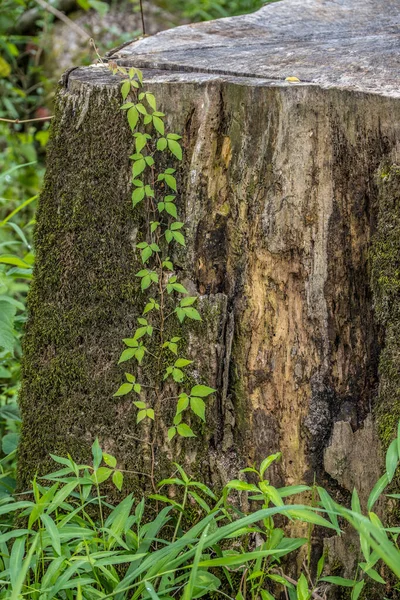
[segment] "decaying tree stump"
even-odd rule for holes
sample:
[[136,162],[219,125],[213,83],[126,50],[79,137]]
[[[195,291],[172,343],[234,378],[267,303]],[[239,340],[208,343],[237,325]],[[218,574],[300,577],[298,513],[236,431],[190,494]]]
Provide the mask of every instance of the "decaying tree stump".
[[[173,406],[156,406],[157,418],[153,426],[136,425],[136,410],[129,397],[113,398],[125,369],[117,363],[122,348],[121,339],[130,335],[144,302],[135,275],[140,267],[134,248],[142,217],[133,215],[130,197],[130,161],[132,139],[120,106],[119,80],[103,65],[75,69],[65,74],[58,95],[45,183],[37,216],[35,277],[29,296],[30,317],[25,338],[24,382],[21,397],[23,433],[20,455],[20,486],[26,486],[35,471],[47,468],[48,452],[86,456],[97,435],[104,450],[116,455],[122,468],[149,473],[153,456],[148,441],[155,438],[154,461],[156,477],[170,472],[170,459],[181,461],[190,471],[219,485],[238,473],[238,469],[281,449],[284,459],[275,472],[276,483],[312,482],[315,473],[338,494],[356,483],[367,489],[379,473],[379,437],[389,439],[400,412],[399,357],[399,244],[400,221],[399,188],[400,97],[398,52],[400,7],[397,0],[282,0],[248,16],[180,27],[120,48],[108,57],[119,64],[144,69],[146,87],[154,93],[172,131],[183,134],[184,160],[178,175],[179,207],[186,221],[187,249],[174,249],[174,260],[189,291],[199,293],[203,322],[182,331],[199,368],[193,377],[219,389],[208,403],[206,426],[196,429],[197,439],[165,441]],[[392,368],[383,368],[379,383],[378,366],[382,344]],[[131,476],[126,489],[147,486],[147,477]],[[362,483],[351,469],[364,468]],[[297,77],[301,82],[285,81],[286,77]]]

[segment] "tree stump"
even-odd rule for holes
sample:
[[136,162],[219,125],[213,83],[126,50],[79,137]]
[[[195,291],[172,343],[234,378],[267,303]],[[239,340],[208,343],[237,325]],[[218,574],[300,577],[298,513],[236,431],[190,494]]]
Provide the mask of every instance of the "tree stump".
[[[188,290],[199,295],[203,321],[182,332],[199,368],[195,379],[218,389],[207,405],[207,423],[202,427],[194,426],[196,439],[166,441],[166,432],[173,415],[173,405],[156,406],[156,423],[136,426],[136,410],[130,397],[112,398],[126,369],[117,365],[123,338],[130,335],[144,303],[135,274],[140,268],[134,245],[144,215],[132,213],[129,157],[133,141],[121,107],[119,79],[104,64],[74,69],[64,75],[57,97],[46,178],[37,215],[35,276],[29,295],[30,315],[24,342],[24,377],[21,398],[23,429],[19,467],[20,487],[28,486],[33,473],[47,469],[49,452],[85,458],[97,436],[104,450],[116,456],[120,467],[137,473],[126,479],[126,491],[149,486],[147,474],[153,468],[155,478],[170,474],[172,459],[216,486],[237,475],[239,469],[280,450],[284,455],[274,474],[276,484],[313,482],[314,474],[340,495],[354,480],[349,473],[341,478],[331,450],[324,464],[330,440],[349,440],[344,456],[357,455],[347,464],[364,465],[366,486],[378,475],[379,437],[386,442],[400,413],[399,336],[399,234],[400,230],[399,183],[400,101],[398,52],[400,7],[397,0],[282,0],[250,15],[176,28],[125,46],[110,53],[108,60],[143,69],[146,88],[154,93],[171,130],[183,135],[184,159],[178,174],[179,208],[186,225],[187,249],[174,249],[174,261]],[[383,344],[386,362],[379,380],[378,365]],[[359,435],[368,416],[367,438]]]

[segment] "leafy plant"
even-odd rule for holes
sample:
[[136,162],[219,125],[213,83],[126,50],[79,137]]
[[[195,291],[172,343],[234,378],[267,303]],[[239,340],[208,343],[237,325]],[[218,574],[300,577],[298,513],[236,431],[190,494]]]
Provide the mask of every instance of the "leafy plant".
[[[248,564],[266,559],[276,562],[305,543],[305,539],[287,539],[281,530],[262,546],[251,551],[239,552],[224,548],[224,544],[238,538],[242,540],[255,532],[259,521],[268,521],[277,513],[297,520],[296,511],[302,511],[302,520],[314,519],[314,513],[301,506],[281,506],[265,508],[244,516],[238,516],[236,511],[225,505],[222,497],[212,508],[199,495],[216,500],[214,493],[205,485],[191,480],[180,466],[176,465],[179,476],[162,481],[159,486],[180,486],[183,490],[183,502],[171,501],[168,496],[155,495],[152,500],[165,502],[169,505],[155,513],[154,519],[148,518],[153,508],[142,499],[136,503],[130,494],[115,507],[109,505],[99,491],[101,484],[111,478],[119,490],[124,471],[117,468],[117,458],[102,452],[97,439],[92,446],[93,463],[77,465],[71,457],[52,457],[62,468],[34,482],[28,499],[16,500],[9,496],[0,501],[0,579],[2,583],[0,598],[14,600],[26,596],[33,600],[50,600],[57,598],[88,600],[99,598],[137,599],[178,597],[184,600],[201,597],[213,590],[219,590],[223,584],[236,589],[229,572],[233,568],[245,569]],[[187,519],[187,500],[189,496],[198,505],[199,513],[194,523],[184,528],[183,524]],[[270,573],[270,580],[281,584],[281,577]],[[15,528],[13,519],[17,515],[19,526]],[[51,482],[50,487],[43,486],[42,481]]]
[[[189,411],[205,422],[206,405],[204,399],[215,392],[214,388],[199,384],[186,391],[182,387],[186,379],[186,369],[194,362],[181,354],[179,348],[181,336],[173,334],[166,337],[166,320],[175,317],[179,324],[187,320],[201,321],[201,315],[195,306],[199,298],[189,295],[188,291],[179,281],[171,256],[171,245],[185,246],[184,223],[178,216],[176,171],[173,167],[161,168],[157,166],[164,153],[175,160],[182,160],[181,136],[165,131],[165,114],[157,109],[156,99],[152,93],[143,90],[143,74],[136,68],[126,69],[113,63],[109,65],[114,75],[123,76],[121,92],[124,103],[120,108],[126,112],[128,122],[133,135],[135,151],[130,157],[132,161],[132,208],[145,204],[146,218],[140,241],[136,245],[143,267],[136,273],[142,291],[148,290],[142,316],[137,319],[138,325],[132,336],[123,340],[126,347],[120,356],[119,364],[132,360],[139,366],[149,357],[158,373],[154,381],[143,381],[143,371],[137,370],[136,374],[125,373],[126,380],[113,395],[119,397],[134,393],[137,399],[132,402],[138,409],[137,422],[155,418],[155,405],[150,406],[151,398],[160,406],[166,398],[172,380],[178,389],[176,396],[177,404],[174,420],[168,430],[168,439],[172,440],[177,435],[184,437],[195,437],[189,424],[182,419]],[[151,337],[153,341],[151,351],[149,345]]]

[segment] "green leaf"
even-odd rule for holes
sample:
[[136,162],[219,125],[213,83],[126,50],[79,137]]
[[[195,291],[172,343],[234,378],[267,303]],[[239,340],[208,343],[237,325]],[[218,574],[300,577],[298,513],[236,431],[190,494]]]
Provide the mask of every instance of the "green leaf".
[[94,469],[98,469],[102,461],[103,455],[102,450],[101,450],[98,438],[96,438],[92,445],[91,450],[92,451],[93,463]]
[[126,80],[122,83],[121,88],[121,94],[123,98],[123,100],[125,100],[129,94],[131,88],[129,80]]
[[109,467],[114,468],[116,467],[117,461],[115,457],[109,454],[105,453],[103,453],[103,459],[104,461]]
[[[132,173],[134,178],[136,177],[143,172],[146,167],[146,163],[144,159],[139,159],[133,163],[132,169]],[[138,189],[143,189],[141,188],[140,188]],[[144,194],[144,189],[143,192]]]
[[162,135],[164,135],[165,129],[163,121],[157,116],[153,116],[152,118],[153,124],[156,130]]
[[142,187],[137,187],[132,193],[132,199],[133,207],[135,207],[138,203],[142,201],[145,195],[145,189]]
[[182,139],[182,136],[172,133],[169,133],[167,136],[168,139],[173,140],[177,140]]
[[382,493],[389,483],[389,478],[386,472],[378,481],[375,485],[369,496],[367,504],[367,510],[370,511]]
[[118,470],[113,473],[112,480],[113,483],[120,492],[122,490],[123,480],[123,474],[119,471]]
[[274,461],[279,460],[280,460],[282,456],[281,452],[279,452],[269,456],[265,459],[262,462],[260,466],[260,473],[261,477],[262,477],[267,469]]
[[96,470],[93,473],[90,478],[91,478],[94,483],[100,484],[107,480],[113,472],[113,470],[107,467],[101,467]]
[[185,239],[181,232],[176,231],[172,231],[172,236],[180,245],[185,246]]
[[320,581],[324,581],[336,585],[344,587],[352,587],[356,584],[354,580],[346,579],[342,577],[336,576],[327,576],[321,578]]
[[205,405],[204,401],[200,398],[196,397],[191,397],[190,401],[190,405],[193,412],[201,419],[205,422]]
[[201,397],[206,397],[215,392],[217,391],[213,388],[203,385],[195,385],[191,390],[190,396],[194,396]]
[[157,150],[162,151],[164,151],[167,146],[167,140],[163,137],[162,137],[158,139],[157,144]]
[[128,382],[131,383],[135,383],[136,379],[137,378],[133,375],[129,373],[125,373],[125,376]]
[[61,544],[59,531],[55,523],[51,517],[47,514],[42,514],[40,517],[50,538],[53,547],[57,555],[60,556],[61,554]]
[[139,102],[139,103],[136,104],[136,108],[140,114],[145,115],[147,115],[147,111],[143,104]]
[[394,439],[391,443],[387,451],[386,456],[386,472],[388,477],[389,483],[392,481],[394,475],[397,468],[399,459],[398,450],[397,439]]
[[168,147],[171,152],[178,160],[182,160],[182,150],[180,144],[176,141],[169,139],[168,140]]
[[238,480],[231,480],[231,481],[227,483],[225,487],[228,489],[233,489],[239,491],[244,491],[259,492],[259,489],[253,484],[248,483],[244,481]]
[[308,589],[307,581],[305,575],[302,573],[298,581],[297,588],[297,599],[300,600],[309,600],[311,594],[310,593]]
[[168,186],[173,190],[176,192],[177,191],[176,178],[171,175],[166,174],[165,177],[165,181]]
[[17,450],[19,439],[20,437],[18,433],[12,432],[3,436],[1,440],[1,444],[2,450],[5,455],[8,455]]
[[130,359],[135,356],[136,350],[136,348],[129,348],[125,350],[124,350],[118,362],[118,364],[120,364]]
[[177,210],[175,205],[173,202],[169,202],[165,204],[165,208],[166,212],[175,218],[177,218]]
[[175,363],[174,367],[182,368],[191,364],[194,362],[192,360],[182,359],[184,358],[179,358]]
[[188,308],[184,308],[185,315],[189,318],[193,320],[196,320],[201,321],[202,319],[198,311],[193,307],[186,307]]
[[[114,397],[123,396],[131,392],[133,387],[133,384],[127,383],[123,383],[119,388],[117,392],[113,395]],[[122,362],[121,360],[120,358],[120,362]]]
[[185,394],[181,394],[179,397],[177,404],[177,408],[176,410],[177,414],[181,413],[183,411],[188,407],[189,403],[189,397]]
[[142,401],[134,401],[133,403],[136,407],[140,409],[144,409],[146,408],[146,404]]
[[365,584],[366,583],[362,580],[363,581],[359,581],[354,587],[352,591],[351,600],[358,600],[358,599]]
[[147,411],[145,410],[140,410],[137,415],[137,423],[141,422],[147,415]]
[[14,345],[16,338],[14,331],[14,320],[16,312],[16,307],[12,304],[6,301],[0,301],[0,347],[2,347],[6,353],[13,354]]
[[184,297],[180,302],[180,306],[183,307],[187,307],[193,305],[194,303],[197,299],[197,297]]
[[132,131],[136,128],[137,122],[138,122],[139,114],[136,108],[137,107],[133,107],[128,110],[127,115],[128,122]]
[[176,434],[176,427],[172,427],[168,429],[168,440],[171,441]]
[[141,258],[144,265],[149,259],[152,255],[153,253],[152,249],[148,246],[149,247],[144,248],[142,252],[141,253]]
[[151,108],[155,111],[156,109],[156,101],[154,95],[151,93],[146,92],[145,96],[147,101]]
[[177,433],[183,437],[196,437],[192,430],[187,424],[181,423],[177,425]]
[[154,410],[150,408],[151,409],[147,409],[146,414],[146,416],[152,420],[154,420],[155,417]]

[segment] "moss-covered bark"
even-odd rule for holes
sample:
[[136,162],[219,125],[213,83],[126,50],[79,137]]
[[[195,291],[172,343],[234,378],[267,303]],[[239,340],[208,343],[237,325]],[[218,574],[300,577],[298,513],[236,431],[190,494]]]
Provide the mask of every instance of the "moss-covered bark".
[[379,362],[379,372],[380,376],[379,395],[376,407],[376,412],[379,434],[386,449],[396,434],[398,424],[400,420],[400,167],[396,165],[387,165],[378,172],[378,184],[379,192],[377,204],[378,211],[377,218],[377,231],[373,241],[371,252],[372,260],[372,285],[374,296],[374,304],[377,317],[382,326],[384,335],[383,346]]

